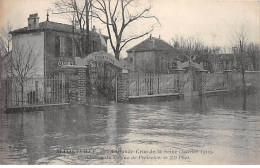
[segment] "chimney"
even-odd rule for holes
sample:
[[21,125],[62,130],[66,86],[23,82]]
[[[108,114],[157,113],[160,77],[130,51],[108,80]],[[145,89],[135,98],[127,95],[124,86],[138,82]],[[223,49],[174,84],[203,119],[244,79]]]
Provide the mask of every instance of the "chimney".
[[38,13],[34,13],[36,14],[30,14],[28,20],[28,29],[34,29],[39,28],[39,20]]
[[154,42],[155,44],[154,39],[151,34],[150,36],[150,40],[149,38],[150,42],[149,45],[150,49],[154,49],[155,45]]

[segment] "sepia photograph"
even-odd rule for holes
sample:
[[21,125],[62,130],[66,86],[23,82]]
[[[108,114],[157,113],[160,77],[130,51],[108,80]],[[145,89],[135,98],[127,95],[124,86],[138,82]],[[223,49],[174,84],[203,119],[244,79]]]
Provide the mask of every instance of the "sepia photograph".
[[254,0],[0,0],[0,165],[260,165],[260,156],[260,0]]

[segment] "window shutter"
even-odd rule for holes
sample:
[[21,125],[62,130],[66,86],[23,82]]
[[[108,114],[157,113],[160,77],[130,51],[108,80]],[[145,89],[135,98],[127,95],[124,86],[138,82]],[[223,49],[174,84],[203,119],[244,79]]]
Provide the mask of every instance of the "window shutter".
[[55,38],[55,55],[56,57],[60,57],[60,38],[61,37],[57,36]]

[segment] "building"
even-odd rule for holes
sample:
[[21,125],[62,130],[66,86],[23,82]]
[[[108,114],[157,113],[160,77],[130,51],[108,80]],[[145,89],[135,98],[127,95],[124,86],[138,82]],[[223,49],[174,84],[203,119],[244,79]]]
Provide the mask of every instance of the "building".
[[46,21],[40,23],[37,12],[36,14],[31,14],[28,19],[28,26],[20,29],[9,32],[12,36],[12,51],[7,61],[13,65],[5,69],[10,72],[10,78],[8,78],[7,90],[7,104],[9,107],[23,105],[47,103],[56,103],[67,102],[66,98],[68,93],[66,90],[64,70],[61,66],[66,65],[75,65],[75,61],[76,57],[82,57],[86,56],[82,50],[86,48],[91,51],[107,51],[107,46],[102,42],[101,44],[101,39],[107,41],[108,37],[102,35],[96,32],[94,27],[90,33],[90,43],[84,47],[82,44],[83,40],[81,39],[86,37],[86,35],[82,34],[80,30],[71,25],[63,24],[49,21],[48,16]]
[[150,36],[149,38],[145,40],[133,47],[128,50],[127,51],[128,56],[125,60],[130,64],[132,70],[138,72],[144,72],[163,73],[171,73],[172,71],[173,70],[177,68],[177,58],[178,56],[174,49],[171,45],[159,38],[157,38]]
[[[80,30],[71,25],[63,24],[49,21],[48,16],[46,21],[42,22],[39,22],[39,18],[37,13],[35,14],[31,14],[28,19],[28,26],[23,28],[12,31],[10,33],[12,36],[13,49],[18,46],[24,49],[28,49],[33,46],[35,55],[37,54],[37,76],[42,76],[46,77],[56,75],[61,71],[62,71],[61,66],[64,65],[75,65],[75,57],[82,57],[82,53],[81,42],[82,35],[80,32]],[[85,47],[91,47],[91,51],[107,51],[107,47],[101,44],[100,34],[96,32],[94,28],[90,33],[90,45]],[[103,36],[106,42],[108,38],[107,36]],[[13,57],[17,57],[16,56],[15,52],[12,53]]]
[[230,53],[225,53],[227,54],[219,54],[214,57],[214,60],[212,60],[213,68],[214,72],[222,72],[224,70],[232,70],[236,68],[237,67],[237,63],[235,55]]

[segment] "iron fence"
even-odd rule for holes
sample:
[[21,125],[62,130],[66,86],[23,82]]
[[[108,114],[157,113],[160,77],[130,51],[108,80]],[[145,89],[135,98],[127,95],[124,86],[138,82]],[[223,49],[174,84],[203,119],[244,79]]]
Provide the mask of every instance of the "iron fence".
[[206,74],[206,90],[208,91],[212,91],[223,90],[227,89],[224,82],[225,82],[224,79],[224,74],[222,73],[210,73]]
[[22,81],[15,78],[9,79],[6,80],[6,107],[8,108],[15,107],[19,107],[35,105],[54,104],[64,103],[68,102],[68,91],[67,87],[68,87],[63,76],[57,76],[59,77],[47,78],[37,78],[23,79]]
[[135,72],[131,72],[130,75],[129,80],[130,84],[129,89],[129,96],[151,95],[157,94],[161,94],[178,93],[180,89],[179,82],[179,78],[178,74],[161,74],[147,73]]

